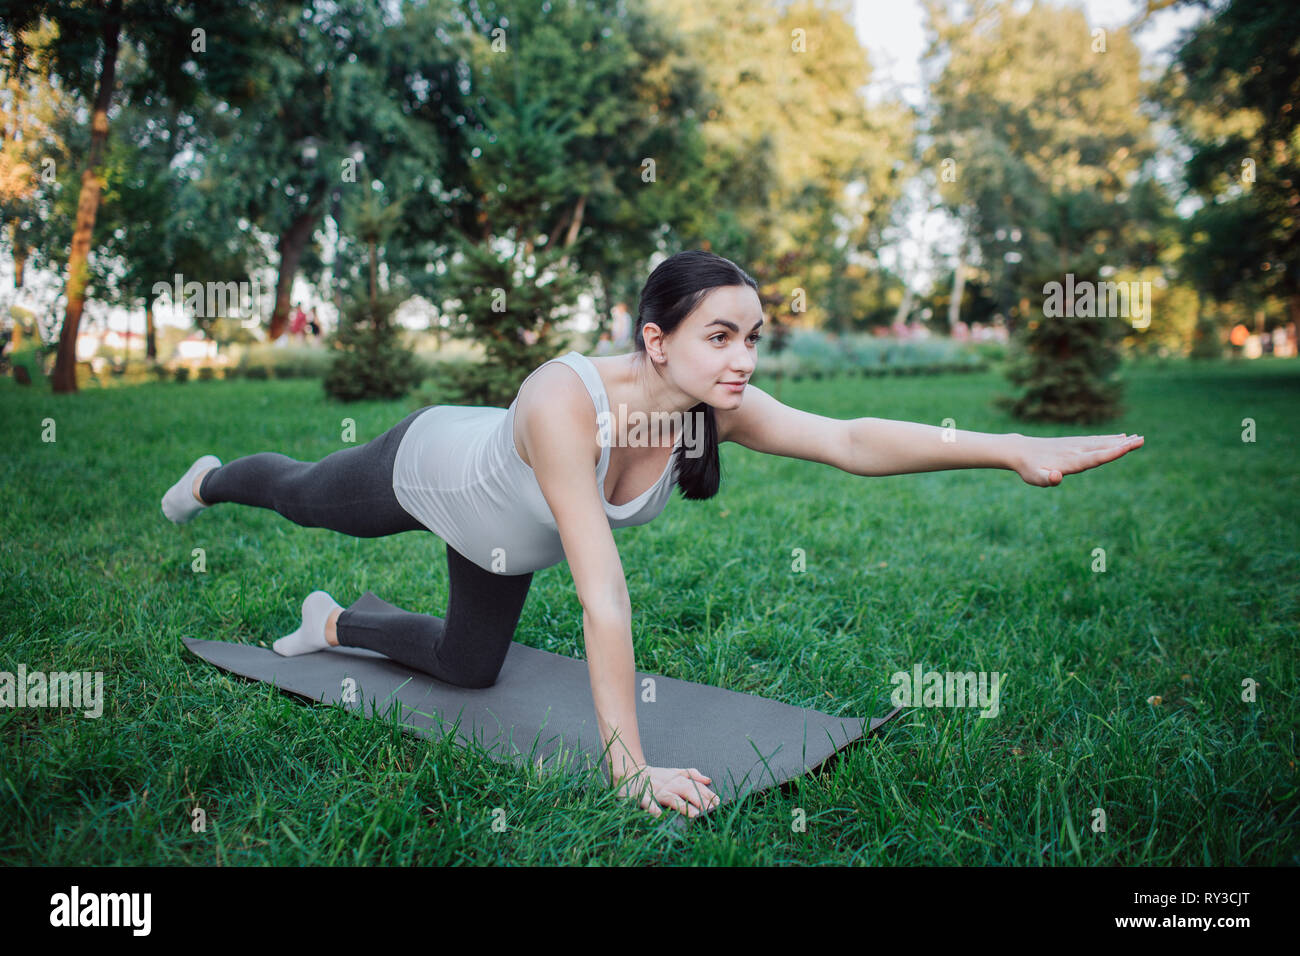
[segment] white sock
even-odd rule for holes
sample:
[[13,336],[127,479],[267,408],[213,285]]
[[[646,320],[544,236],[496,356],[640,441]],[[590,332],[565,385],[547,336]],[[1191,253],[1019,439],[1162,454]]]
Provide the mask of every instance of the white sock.
[[342,607],[326,592],[317,589],[307,596],[302,605],[302,624],[298,630],[273,642],[274,651],[283,656],[293,656],[318,651],[330,647],[325,637],[325,625],[330,614],[336,608]]
[[194,481],[197,475],[222,465],[220,459],[213,455],[205,455],[197,459],[181,479],[168,489],[161,501],[161,507],[164,514],[168,519],[178,524],[186,523],[207,506],[201,503],[194,497],[193,490]]

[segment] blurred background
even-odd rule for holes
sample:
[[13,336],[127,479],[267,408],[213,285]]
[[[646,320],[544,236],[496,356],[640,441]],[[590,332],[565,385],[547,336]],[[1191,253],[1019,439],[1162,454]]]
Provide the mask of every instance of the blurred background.
[[1073,3],[918,0],[782,3],[771,0],[587,0],[583,2],[270,2],[126,0],[20,3],[0,2],[0,323],[6,373],[60,391],[162,379],[313,376],[338,400],[400,397],[425,382],[428,402],[507,404],[527,372],[570,346],[592,354],[631,350],[639,288],[658,261],[683,248],[711,248],[758,279],[771,324],[755,379],[997,368],[1020,390],[1006,405],[1018,419],[1084,422],[1112,418],[1121,402],[1123,361],[1294,358],[1300,293],[1296,111],[1299,20],[1286,0],[1085,0]]

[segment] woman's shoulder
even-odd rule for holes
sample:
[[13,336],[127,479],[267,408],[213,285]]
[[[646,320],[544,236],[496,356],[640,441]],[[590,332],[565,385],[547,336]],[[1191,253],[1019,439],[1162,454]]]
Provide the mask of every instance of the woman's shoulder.
[[591,394],[581,375],[565,362],[551,361],[539,367],[521,384],[515,400],[514,437],[526,463],[533,459],[526,453],[531,442],[553,433],[557,427],[565,427],[569,424],[583,433],[591,435],[593,449],[599,455],[599,442],[597,438],[597,414]]
[[586,399],[594,414],[594,403],[591,399],[590,389],[582,373],[567,361],[567,355],[543,364],[533,371],[521,384],[516,397],[517,409],[522,412],[526,409],[552,407],[557,403],[572,404],[582,408],[582,403],[577,399]]

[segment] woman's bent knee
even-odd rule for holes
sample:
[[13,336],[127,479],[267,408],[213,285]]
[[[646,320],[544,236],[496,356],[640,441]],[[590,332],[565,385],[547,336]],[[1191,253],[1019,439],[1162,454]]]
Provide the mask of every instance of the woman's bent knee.
[[490,669],[486,667],[470,667],[449,668],[441,667],[445,681],[466,689],[485,689],[496,684],[501,670],[500,666]]

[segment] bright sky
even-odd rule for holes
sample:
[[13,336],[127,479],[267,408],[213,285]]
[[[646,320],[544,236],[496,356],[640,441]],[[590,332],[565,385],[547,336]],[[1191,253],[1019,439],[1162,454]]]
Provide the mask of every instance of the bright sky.
[[[853,0],[855,27],[859,40],[870,52],[880,86],[896,88],[904,98],[915,105],[919,105],[924,95],[920,70],[920,60],[924,50],[923,20],[924,14],[919,0]],[[1177,37],[1180,30],[1197,21],[1202,14],[1194,8],[1160,10],[1134,35],[1148,63],[1161,58],[1161,52]],[[1144,0],[1056,0],[1048,5],[1082,7],[1091,26],[1113,29],[1135,20],[1145,6]],[[1029,7],[1028,0],[1020,0],[1023,7]]]

